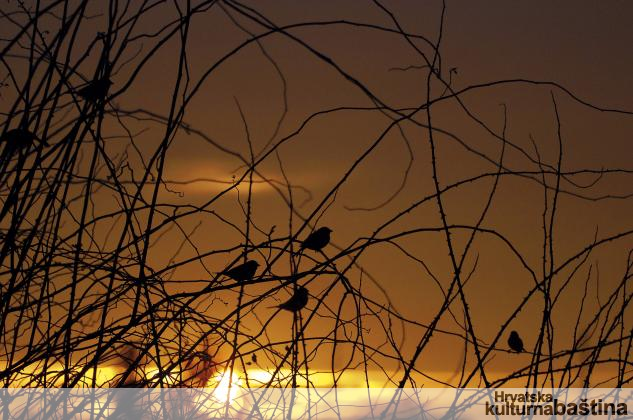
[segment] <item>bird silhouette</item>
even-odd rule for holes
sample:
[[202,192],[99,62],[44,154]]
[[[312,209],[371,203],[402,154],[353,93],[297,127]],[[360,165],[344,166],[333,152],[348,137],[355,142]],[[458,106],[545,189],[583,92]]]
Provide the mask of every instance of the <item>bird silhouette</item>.
[[[7,131],[2,137],[0,142],[4,145],[2,153],[0,156],[0,161],[4,161],[13,157],[17,153],[23,150],[28,150],[35,142],[35,140],[39,140],[35,134],[24,128],[16,128]],[[45,145],[48,145],[44,142]]]
[[290,299],[283,303],[277,306],[278,308],[292,312],[296,312],[300,310],[305,307],[308,301],[308,291],[304,286],[299,286],[293,295]]
[[220,273],[229,277],[237,281],[243,281],[252,280],[259,266],[258,262],[254,260],[249,260],[242,264]]
[[87,101],[94,102],[103,99],[107,96],[108,89],[112,83],[108,78],[101,78],[103,79],[98,79],[88,83],[88,84],[76,91],[77,95],[81,97]]
[[508,339],[508,344],[511,349],[512,350],[518,353],[519,353],[524,351],[524,347],[523,342],[522,340],[517,332],[513,330],[513,332],[512,330]]
[[316,251],[319,251],[323,248],[329,243],[330,239],[330,233],[333,231],[327,227],[321,227],[315,231],[310,234],[301,244],[301,249],[305,248]]

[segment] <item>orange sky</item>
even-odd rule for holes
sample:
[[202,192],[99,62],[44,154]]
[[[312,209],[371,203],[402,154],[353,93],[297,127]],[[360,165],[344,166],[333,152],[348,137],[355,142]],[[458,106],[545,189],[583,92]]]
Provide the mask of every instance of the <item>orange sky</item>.
[[[249,149],[237,101],[244,115],[255,155],[259,155],[296,130],[313,113],[335,107],[366,108],[374,106],[364,93],[329,65],[297,43],[279,34],[263,38],[262,45],[284,75],[288,110],[275,136],[284,106],[281,80],[275,68],[254,42],[223,63],[203,83],[187,107],[184,120],[194,131],[178,130],[169,147],[163,176],[172,192],[160,188],[159,203],[201,206],[246,171],[241,160],[226,149],[248,159]],[[572,1],[527,3],[448,1],[441,47],[443,76],[448,80],[449,69],[456,68],[451,87],[456,91],[480,83],[516,78],[556,82],[590,104],[612,109],[633,109],[633,59],[628,52],[633,38],[629,22],[633,6],[622,1],[610,4]],[[532,138],[543,162],[554,167],[559,156],[552,93],[558,106],[563,144],[562,171],[631,169],[632,117],[589,109],[552,85],[506,84],[465,93],[459,97],[470,112],[498,134],[503,131],[503,103],[507,108],[506,139],[527,152],[529,158],[511,146],[505,150],[504,167],[517,171],[538,171]],[[409,121],[389,131],[381,142],[355,169],[311,225],[332,227],[332,245],[324,250],[330,259],[418,200],[434,193],[428,130]],[[285,175],[295,187],[293,196],[299,216],[308,216],[392,121],[378,110],[343,110],[316,117],[277,148]],[[426,73],[424,69],[397,70],[424,63],[401,35],[340,24],[293,29],[291,33],[328,57],[391,108],[418,107],[426,98]],[[445,238],[442,232],[421,232],[397,239],[397,246],[377,243],[361,254],[358,262],[367,274],[354,267],[347,276],[367,296],[384,303],[387,299],[367,277],[372,276],[404,318],[427,325],[441,306],[442,292],[419,261],[423,261],[446,290],[453,276]],[[476,333],[487,344],[534,284],[504,243],[494,236],[478,234],[464,263],[463,274],[474,272],[464,289]],[[451,98],[433,105],[434,136],[439,183],[441,187],[498,169],[489,159],[498,160],[502,143],[478,124]],[[497,231],[509,240],[542,280],[543,228],[543,188],[537,181],[515,176],[503,176],[482,227]],[[245,217],[232,190],[207,208],[212,212],[183,218],[178,229],[165,230],[152,237],[156,245],[148,252],[148,264],[156,271],[200,253],[243,244],[243,237],[214,214],[244,229]],[[554,352],[568,349],[587,277],[591,273],[581,325],[585,325],[621,279],[633,241],[630,235],[594,251],[561,295],[552,315],[556,329]],[[633,200],[612,198],[594,201],[562,194],[558,197],[554,239],[556,265],[577,253],[594,240],[633,229]],[[141,109],[167,116],[175,82],[179,39],[175,37],[149,61],[128,87],[138,50],[145,54],[156,40],[131,43],[120,62],[132,60],[122,68],[115,66],[112,104],[122,111]],[[283,2],[252,3],[257,9],[278,25],[307,21],[356,21],[393,28],[390,18],[370,1]],[[192,87],[207,68],[248,37],[216,6],[192,19],[187,49]],[[273,239],[288,237],[288,205],[271,185],[259,182],[252,188],[252,239],[259,243],[275,225]],[[449,225],[475,225],[486,202],[493,178],[466,183],[442,196]],[[135,178],[141,177],[140,160],[152,155],[165,133],[161,124],[122,117],[141,154],[132,150],[126,136],[104,140],[110,157],[127,148]],[[462,362],[465,344],[461,338],[437,332],[415,366],[446,381]],[[170,291],[197,290],[203,285],[188,282],[207,279],[241,254],[237,251],[202,258],[164,274]],[[439,2],[386,2],[405,31],[437,39]],[[378,236],[442,226],[436,200],[427,201]],[[561,189],[590,197],[630,194],[630,174],[609,174],[585,190],[562,180]],[[529,351],[537,337],[543,309],[543,297],[534,297],[509,326],[521,333]],[[199,311],[217,317],[235,307],[236,289],[194,303]],[[528,364],[530,356],[498,352],[487,366],[493,378]],[[411,358],[423,328],[395,324],[391,330],[406,360]],[[285,290],[259,303],[242,321],[253,331],[273,313],[271,307],[289,296]],[[177,16],[173,6],[160,6],[139,23],[136,32],[150,32]],[[94,234],[106,254],[115,246],[121,221],[99,223]],[[458,297],[442,319],[437,328],[462,335],[463,309]],[[289,339],[293,316],[279,313],[267,329],[270,341]],[[274,152],[258,165],[259,175],[282,182],[284,175]],[[95,215],[120,208],[112,190],[95,192]],[[315,337],[333,330],[333,321],[325,310],[313,320],[305,334]],[[378,315],[367,319],[367,341],[377,346],[387,340]],[[324,344],[309,361],[314,369],[329,369],[333,348]],[[104,121],[103,137],[127,135],[111,113]],[[307,284],[316,297],[335,279],[327,274]],[[91,42],[103,19],[83,28],[78,44]],[[284,255],[270,268],[274,276],[288,276],[288,255]],[[458,258],[469,236],[458,229],[452,237]],[[274,281],[246,287],[248,295],[257,296],[278,283]],[[402,191],[389,203],[373,211],[361,210],[383,204],[401,185],[411,157],[411,166]],[[335,309],[344,291],[340,284],[324,302]],[[250,256],[264,264],[279,252],[263,249]],[[97,48],[79,71],[88,77],[93,73]],[[350,348],[342,345],[334,357],[337,366],[346,363]],[[369,369],[395,369],[396,363],[380,357]],[[84,160],[76,171],[86,171],[93,145],[85,143]],[[566,270],[554,278],[553,289],[558,290],[572,271]],[[597,176],[584,174],[571,179],[581,185],[591,184]],[[239,23],[252,32],[261,32],[258,26],[239,17]],[[475,363],[471,346],[467,352],[468,373]],[[248,185],[238,187],[242,203],[247,198]],[[294,214],[292,235],[303,221]],[[350,260],[340,256],[336,267],[345,267]],[[433,96],[442,92],[441,84],[433,83]],[[420,112],[415,120],[424,125],[427,114]],[[625,325],[630,329],[631,309],[627,308]],[[62,230],[76,228],[70,218]],[[416,45],[428,54],[429,47],[418,41]],[[153,184],[143,190],[149,201]],[[107,241],[104,236],[111,227],[115,233]],[[342,312],[349,317],[354,311],[351,305]],[[303,270],[314,265],[303,258]],[[111,314],[126,313],[123,305]],[[505,349],[505,334],[497,346]],[[220,150],[200,134],[225,149]],[[148,216],[139,211],[140,222]]]

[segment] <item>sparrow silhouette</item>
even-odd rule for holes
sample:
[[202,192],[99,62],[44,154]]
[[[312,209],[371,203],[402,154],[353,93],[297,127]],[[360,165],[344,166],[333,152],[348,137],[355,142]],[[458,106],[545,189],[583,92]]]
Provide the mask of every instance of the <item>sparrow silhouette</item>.
[[[39,140],[35,134],[24,128],[15,128],[7,131],[2,137],[0,143],[4,144],[4,148],[0,157],[0,161],[4,161],[13,157],[18,152],[22,150],[28,150],[35,142],[35,140]],[[46,142],[42,142],[46,145]]]
[[301,244],[301,249],[305,248],[316,251],[319,251],[323,248],[329,243],[330,239],[330,233],[333,231],[327,227],[321,227],[315,231],[310,234]]
[[508,339],[508,344],[511,349],[512,350],[518,353],[519,353],[524,351],[524,347],[523,342],[522,340],[517,332],[513,330],[513,332],[512,330]]
[[277,306],[278,308],[292,312],[296,312],[300,310],[305,307],[308,301],[308,291],[304,286],[299,286],[293,295],[290,299],[283,303]]
[[77,95],[81,97],[87,101],[94,102],[103,99],[107,96],[108,90],[112,82],[108,78],[104,78],[89,82],[89,83],[76,91]]
[[259,266],[258,262],[254,260],[248,260],[247,262],[220,273],[229,277],[237,281],[243,281],[252,280]]

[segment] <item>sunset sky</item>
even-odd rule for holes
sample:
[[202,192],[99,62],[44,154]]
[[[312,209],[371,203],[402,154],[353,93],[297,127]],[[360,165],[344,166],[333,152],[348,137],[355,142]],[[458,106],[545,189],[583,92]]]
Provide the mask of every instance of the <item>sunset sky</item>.
[[[341,270],[351,262],[348,256],[338,254],[361,244],[383,224],[418,201],[435,193],[426,110],[392,128],[369,154],[363,155],[393,122],[394,112],[377,110],[375,103],[343,73],[359,82],[386,106],[408,112],[426,102],[428,68],[410,42],[432,59],[432,48],[418,37],[406,39],[394,29],[394,21],[372,1],[287,1],[249,3],[278,27],[303,22],[325,22],[287,30],[296,40],[279,33],[262,37],[221,62],[199,86],[167,151],[158,201],[170,215],[172,205],[201,206],[246,174],[243,182],[200,211],[153,234],[147,260],[152,272],[160,272],[170,293],[198,291],[241,254],[245,237],[228,222],[244,230],[248,187],[249,135],[255,160],[279,146],[258,165],[253,176],[251,240],[264,243],[269,232],[282,248],[358,161],[363,158],[298,235],[301,240],[316,226],[332,227],[332,242],[323,251]],[[556,169],[559,148],[553,98],[558,108],[562,146],[561,172],[626,170],[607,174],[585,173],[561,179],[553,235],[554,269],[597,240],[633,230],[631,188],[633,117],[623,112],[605,112],[595,109],[633,111],[631,2],[547,1],[524,2],[448,0],[440,45],[441,75],[454,92],[495,81],[522,79],[556,84],[515,82],[468,90],[458,96],[437,101],[431,108],[439,188],[497,170],[506,109],[504,171],[530,171],[530,176],[502,175],[481,228],[495,231],[508,240],[541,282],[544,268],[543,212],[549,229],[553,189],[548,190],[546,210],[538,163]],[[437,201],[430,198],[377,235],[381,238],[416,229],[434,230],[407,234],[389,243],[370,244],[346,276],[369,299],[392,306],[403,318],[419,324],[404,326],[383,314],[366,315],[366,342],[391,354],[387,330],[408,362],[423,333],[442,305],[444,292],[454,277]],[[105,150],[116,161],[125,149],[128,166],[122,166],[119,181],[140,180],[144,166],[165,136],[165,126],[147,118],[169,115],[177,74],[181,40],[175,34],[137,73],[137,65],[161,37],[141,37],[127,45],[113,69],[111,95],[101,133]],[[480,233],[475,236],[461,271],[476,336],[487,346],[535,283],[506,243],[497,235]],[[555,327],[554,352],[569,350],[582,300],[581,328],[585,327],[625,274],[633,236],[629,234],[594,249],[575,273],[579,258],[552,279],[553,295],[565,284],[551,316]],[[263,29],[222,2],[192,17],[187,40],[188,95],[203,75],[225,55]],[[416,370],[457,385],[464,355],[463,307],[458,296],[437,325],[438,330],[416,363]],[[529,352],[533,352],[543,313],[543,297],[537,292],[509,325],[485,368],[494,380],[529,364],[532,355],[507,353],[506,338],[510,330],[518,330]],[[465,183],[441,196],[449,225],[475,226],[495,181],[493,175]],[[389,1],[381,3],[391,11],[404,32],[437,41],[442,2]],[[244,287],[248,299],[280,286],[275,277],[289,276],[289,254],[262,247],[248,255],[267,268],[266,281]],[[332,361],[339,368],[362,357],[341,343],[333,356],[333,345],[307,341],[311,369],[329,372]],[[334,330],[333,316],[346,289],[339,283],[306,329],[306,337],[318,338]],[[254,335],[292,291],[289,286],[249,308],[241,322]],[[193,302],[194,309],[215,319],[235,309],[239,286]],[[106,255],[117,247],[123,219],[106,219],[96,225],[90,246]],[[173,4],[164,4],[146,13],[132,33],[153,33],[179,16]],[[104,16],[85,21],[74,46],[76,60],[106,27]],[[279,312],[267,327],[263,343],[290,340],[293,316]],[[93,192],[93,218],[122,208],[116,191],[105,187]],[[368,367],[379,379],[399,381],[398,362],[379,354]],[[312,296],[319,296],[337,279],[331,274],[303,278]],[[78,71],[87,80],[91,79],[100,53],[98,42]],[[470,236],[470,229],[454,229],[451,236],[458,261]],[[87,173],[95,142],[85,141],[77,174]],[[14,87],[3,88],[2,115],[5,122],[16,96]],[[309,270],[326,257],[306,251],[300,269]],[[283,177],[290,181],[295,212],[289,229],[288,190]],[[126,316],[134,294],[128,302],[112,309],[112,319]],[[69,214],[59,230],[68,235],[78,227]],[[467,377],[477,363],[469,345],[465,371]],[[633,309],[625,309],[623,330],[632,329]],[[434,79],[430,97],[438,98],[446,88]],[[89,3],[86,15],[102,13],[100,2]],[[11,67],[24,69],[20,56],[7,56]],[[346,299],[342,318],[352,317],[356,310]],[[271,369],[275,363],[262,354],[258,368]],[[138,275],[137,259],[130,255],[129,275]],[[81,214],[82,199],[68,206],[73,215]],[[142,188],[145,200],[152,200],[153,182]],[[228,360],[231,348],[218,348],[218,359]],[[4,26],[1,37],[15,36],[16,28]],[[145,210],[138,212],[138,228],[148,221]],[[160,271],[187,258],[193,259],[174,270]],[[302,313],[305,321],[316,304],[313,299]],[[68,81],[72,87],[85,83],[77,74]],[[97,177],[105,181],[108,175],[102,162]],[[556,186],[555,175],[545,177],[548,186]],[[82,182],[70,191],[81,197]],[[440,385],[416,375],[421,384]],[[23,84],[26,72],[14,75]],[[201,254],[232,248],[199,258]],[[112,55],[122,47],[116,41]],[[157,215],[154,226],[166,218]],[[476,378],[469,386],[483,385]]]

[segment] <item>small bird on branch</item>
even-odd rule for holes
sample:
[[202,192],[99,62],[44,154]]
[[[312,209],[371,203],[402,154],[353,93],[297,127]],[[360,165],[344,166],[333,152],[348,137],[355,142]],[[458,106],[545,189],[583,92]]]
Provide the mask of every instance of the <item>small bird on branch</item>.
[[3,162],[14,157],[15,154],[30,149],[34,144],[36,140],[42,142],[46,147],[47,145],[46,141],[41,141],[37,136],[28,130],[23,128],[16,128],[7,131],[2,137],[0,142],[4,145],[2,153],[0,156],[0,162]]
[[106,98],[109,88],[113,83],[107,78],[103,78],[101,79],[93,80],[81,88],[76,91],[77,95],[89,102],[96,102]]
[[307,289],[303,286],[299,286],[289,300],[277,306],[278,308],[292,312],[298,312],[307,305],[308,299],[309,294]]
[[316,251],[319,251],[323,248],[329,243],[330,239],[330,233],[333,231],[327,227],[321,227],[315,231],[310,234],[301,244],[301,249],[305,248]]
[[238,282],[252,280],[259,266],[258,262],[254,260],[249,260],[244,263],[222,272],[219,274],[225,275]]
[[517,332],[513,330],[513,332],[512,330],[508,339],[508,344],[511,349],[512,350],[518,353],[520,353],[524,351],[524,345],[522,340]]

